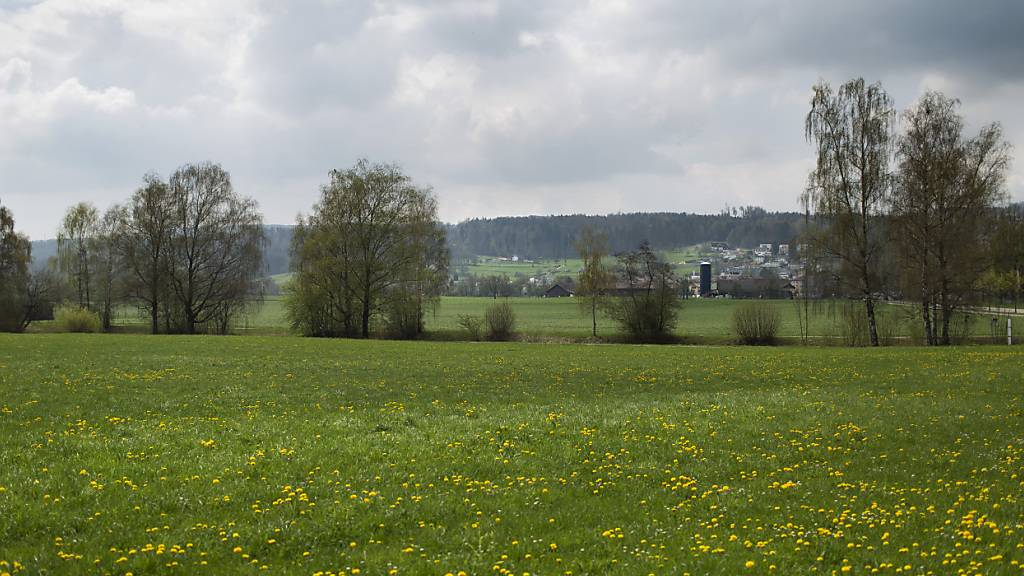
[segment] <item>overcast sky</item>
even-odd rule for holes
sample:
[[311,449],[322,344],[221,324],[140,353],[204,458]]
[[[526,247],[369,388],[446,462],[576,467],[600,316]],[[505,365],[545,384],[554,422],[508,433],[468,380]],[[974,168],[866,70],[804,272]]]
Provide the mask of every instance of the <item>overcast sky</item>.
[[[551,0],[468,1],[246,0],[0,0],[0,202],[12,209],[19,229],[37,239],[54,236],[61,213],[72,203],[87,199],[102,209],[129,196],[149,170],[166,176],[182,163],[213,159],[230,171],[237,191],[258,199],[268,223],[289,223],[312,206],[329,169],[350,167],[357,158],[400,163],[415,180],[437,191],[442,219],[452,222],[475,216],[628,211],[718,212],[722,207],[755,204],[771,209],[795,209],[812,157],[802,131],[811,86],[820,78],[836,84],[855,76],[882,81],[902,110],[929,88],[960,98],[970,129],[999,120],[1020,157],[1024,144],[1024,1],[914,0],[829,2],[790,0],[683,1],[679,0],[562,2]],[[1013,198],[1024,199],[1024,163],[1016,160],[1008,185]]]

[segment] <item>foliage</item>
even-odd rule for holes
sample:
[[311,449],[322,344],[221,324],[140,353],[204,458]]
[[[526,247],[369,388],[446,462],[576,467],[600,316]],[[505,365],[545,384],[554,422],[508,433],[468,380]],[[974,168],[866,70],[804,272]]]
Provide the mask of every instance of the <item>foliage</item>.
[[372,322],[381,315],[388,316],[387,324],[402,337],[415,337],[422,331],[425,309],[436,301],[448,281],[448,259],[443,227],[438,223],[436,200],[431,190],[416,186],[397,166],[359,161],[352,169],[331,171],[329,183],[321,188],[321,198],[308,219],[300,220],[292,238],[292,266],[294,274],[288,294],[291,324],[303,334],[321,336],[370,336]]
[[169,187],[158,175],[150,173],[144,176],[143,184],[130,198],[120,232],[120,257],[124,265],[124,277],[125,293],[133,300],[142,304],[149,313],[151,334],[159,333],[161,313],[170,308],[171,289],[168,279],[168,265],[173,219]]
[[950,344],[952,319],[970,302],[977,288],[976,281],[992,264],[986,240],[992,236],[995,208],[1003,200],[1005,175],[1009,164],[1009,148],[1003,139],[1000,127],[995,124],[984,127],[976,137],[964,139],[964,119],[958,114],[959,102],[937,92],[928,92],[921,97],[916,106],[903,114],[907,129],[898,141],[899,179],[891,200],[894,240],[900,246],[902,276],[905,292],[917,300],[926,341],[930,344]]
[[676,326],[680,306],[679,285],[670,265],[661,261],[647,243],[642,243],[637,250],[617,255],[618,262],[615,272],[617,283],[615,288],[616,296],[607,299],[603,304],[604,312],[633,340],[639,342],[657,342],[669,339]]
[[603,231],[609,239],[608,250],[612,253],[627,251],[647,240],[656,249],[665,250],[712,241],[723,241],[738,247],[755,247],[762,242],[789,243],[800,234],[802,214],[786,212],[769,212],[757,207],[727,210],[719,214],[656,213],[613,214],[600,216],[576,215],[509,217],[486,219],[471,219],[448,227],[448,235],[454,262],[461,263],[477,255],[498,255],[534,259],[570,259],[576,252],[573,242],[585,228]]
[[31,246],[27,238],[15,231],[13,215],[6,207],[0,205],[0,332],[20,332],[27,326],[26,309],[26,294],[30,281],[28,266],[31,259]]
[[603,306],[603,302],[614,287],[615,277],[605,264],[604,259],[607,255],[607,236],[586,226],[581,232],[575,243],[576,248],[584,264],[577,277],[576,297],[581,311],[590,315],[592,327],[592,336],[597,337],[597,322],[598,310]]
[[769,345],[774,343],[778,335],[781,323],[781,314],[777,306],[758,301],[746,301],[736,307],[733,313],[733,329],[740,342],[749,345]]
[[481,341],[482,330],[484,319],[477,316],[466,314],[461,314],[457,316],[456,324],[468,333],[471,340],[476,341]]
[[59,307],[55,311],[55,324],[58,330],[62,332],[75,333],[90,333],[102,331],[102,325],[100,317],[98,314],[87,309],[72,305],[67,305]]
[[494,565],[514,574],[666,574],[844,574],[873,571],[947,574],[971,563],[971,574],[1019,574],[1020,508],[1024,391],[1024,347],[981,347],[936,349],[684,348],[567,345],[561,346],[260,338],[167,337],[157,340],[122,335],[0,335],[0,462],[0,561],[22,566],[21,574],[214,574],[259,573],[310,576],[318,571],[414,574],[495,574]]
[[93,285],[92,251],[95,242],[99,217],[98,211],[91,203],[81,202],[70,207],[65,214],[58,235],[58,259],[60,270],[65,273],[67,278],[75,290],[78,306],[82,308],[92,307],[93,299],[92,289]]
[[514,335],[516,326],[516,316],[515,311],[511,304],[507,300],[492,304],[486,309],[485,316],[488,331],[487,335],[490,340],[499,341],[509,340]]
[[820,227],[815,234],[808,234],[806,239],[816,245],[816,251],[832,260],[844,288],[864,301],[871,345],[878,345],[875,315],[875,303],[883,242],[880,227],[880,217],[884,210],[892,181],[889,166],[895,116],[891,99],[879,83],[868,85],[860,78],[845,83],[836,92],[824,81],[815,86],[810,110],[805,122],[806,136],[816,147],[816,166],[810,175],[804,203],[815,212]]
[[211,163],[185,165],[174,172],[169,179],[167,200],[170,213],[170,234],[167,239],[166,274],[174,308],[167,310],[169,322],[173,327],[190,334],[206,324],[207,329],[222,333],[227,332],[232,316],[241,311],[248,302],[261,297],[263,229],[261,216],[254,200],[240,196],[234,192],[229,175],[221,166]]

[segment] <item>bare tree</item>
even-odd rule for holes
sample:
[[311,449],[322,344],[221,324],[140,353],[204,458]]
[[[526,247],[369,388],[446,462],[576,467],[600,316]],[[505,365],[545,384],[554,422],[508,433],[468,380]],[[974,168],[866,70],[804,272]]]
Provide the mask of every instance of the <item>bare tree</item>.
[[609,317],[620,325],[628,335],[638,341],[660,341],[669,337],[677,324],[680,301],[678,282],[669,264],[661,261],[646,241],[636,251],[619,254],[615,273],[617,280],[616,295],[603,301],[602,306]]
[[824,82],[816,85],[805,125],[806,137],[816,147],[816,166],[810,175],[805,201],[824,224],[812,239],[823,252],[838,261],[839,274],[847,288],[860,296],[865,304],[871,345],[878,346],[875,300],[878,287],[877,268],[882,246],[880,222],[891,186],[890,160],[895,115],[891,99],[878,82],[867,86],[862,78],[844,83],[837,92]]
[[950,323],[955,314],[973,294],[976,281],[992,263],[984,247],[988,224],[992,222],[996,205],[1004,200],[1003,185],[1009,162],[1009,146],[1003,141],[1000,127],[995,124],[984,127],[977,137],[964,139],[964,122],[958,112],[959,102],[934,91],[922,96],[915,107],[904,113],[907,129],[898,141],[899,177],[892,198],[892,212],[895,236],[901,248],[902,269],[909,272],[907,292],[919,300],[921,317],[928,344],[950,344]]
[[[436,201],[431,191],[417,186],[396,165],[374,164],[362,159],[352,169],[331,171],[329,184],[322,187],[320,200],[293,240],[293,269],[296,273],[288,306],[293,325],[311,335],[370,335],[372,319],[383,312],[387,314],[386,320],[393,325],[397,322],[409,328],[399,330],[405,336],[413,335],[422,329],[422,303],[425,298],[434,298],[447,282],[448,258],[443,229],[438,222]],[[409,314],[417,318],[414,331]]]
[[161,306],[168,294],[167,277],[167,259],[169,248],[172,217],[169,186],[154,174],[147,174],[144,178],[144,185],[134,193],[129,202],[121,236],[121,255],[127,270],[127,289],[132,296],[142,303],[149,312],[151,333],[158,334]]
[[195,333],[199,325],[210,323],[219,331],[226,331],[231,317],[242,305],[260,296],[260,277],[263,269],[262,252],[264,241],[261,216],[253,199],[239,197],[234,191],[228,173],[217,164],[203,163],[182,166],[169,179],[170,232],[167,256],[167,278],[181,315],[180,326],[185,333]]
[[614,276],[602,260],[608,255],[607,240],[607,235],[585,226],[580,232],[575,244],[578,253],[583,262],[583,266],[577,277],[577,291],[578,301],[581,311],[590,314],[592,322],[592,336],[597,337],[597,315],[608,292],[614,285]]
[[65,215],[58,233],[58,260],[60,269],[75,288],[79,307],[84,309],[92,306],[92,287],[93,277],[91,251],[94,245],[96,230],[99,219],[98,211],[93,205],[83,202],[70,207]]

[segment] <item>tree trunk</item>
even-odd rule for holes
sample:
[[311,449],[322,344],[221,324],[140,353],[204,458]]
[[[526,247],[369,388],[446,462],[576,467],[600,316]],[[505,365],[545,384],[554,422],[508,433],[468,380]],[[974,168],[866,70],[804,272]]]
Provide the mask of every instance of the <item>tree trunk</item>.
[[155,297],[151,304],[151,334],[157,334],[159,330],[159,321],[158,306]]
[[595,338],[597,337],[597,329],[596,316],[597,302],[596,297],[592,296],[592,305],[591,303],[592,311],[592,333]]
[[102,321],[103,327],[103,332],[110,332],[112,324],[111,317],[111,303],[109,297],[104,297],[104,305]]
[[942,335],[941,343],[944,345],[949,345],[951,341],[950,338],[950,334],[949,330],[951,321],[952,313],[948,305],[948,297],[944,289],[941,298],[942,320]]
[[369,338],[370,333],[369,329],[370,321],[370,291],[365,289],[364,293],[361,322],[361,333],[363,338]]
[[930,310],[930,304],[927,298],[922,298],[922,316],[924,328],[924,332],[926,343],[927,345],[932,346],[935,344],[933,336],[933,331]]
[[866,309],[869,325],[870,345],[874,347],[879,346],[877,331],[877,326],[875,314],[875,310],[873,297],[868,295],[865,300]]

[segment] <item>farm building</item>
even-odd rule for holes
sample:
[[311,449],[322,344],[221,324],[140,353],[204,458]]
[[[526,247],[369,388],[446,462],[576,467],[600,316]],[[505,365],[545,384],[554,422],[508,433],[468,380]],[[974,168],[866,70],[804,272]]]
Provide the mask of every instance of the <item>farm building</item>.
[[558,283],[555,283],[545,291],[543,297],[548,298],[569,297],[574,296],[572,292]]

